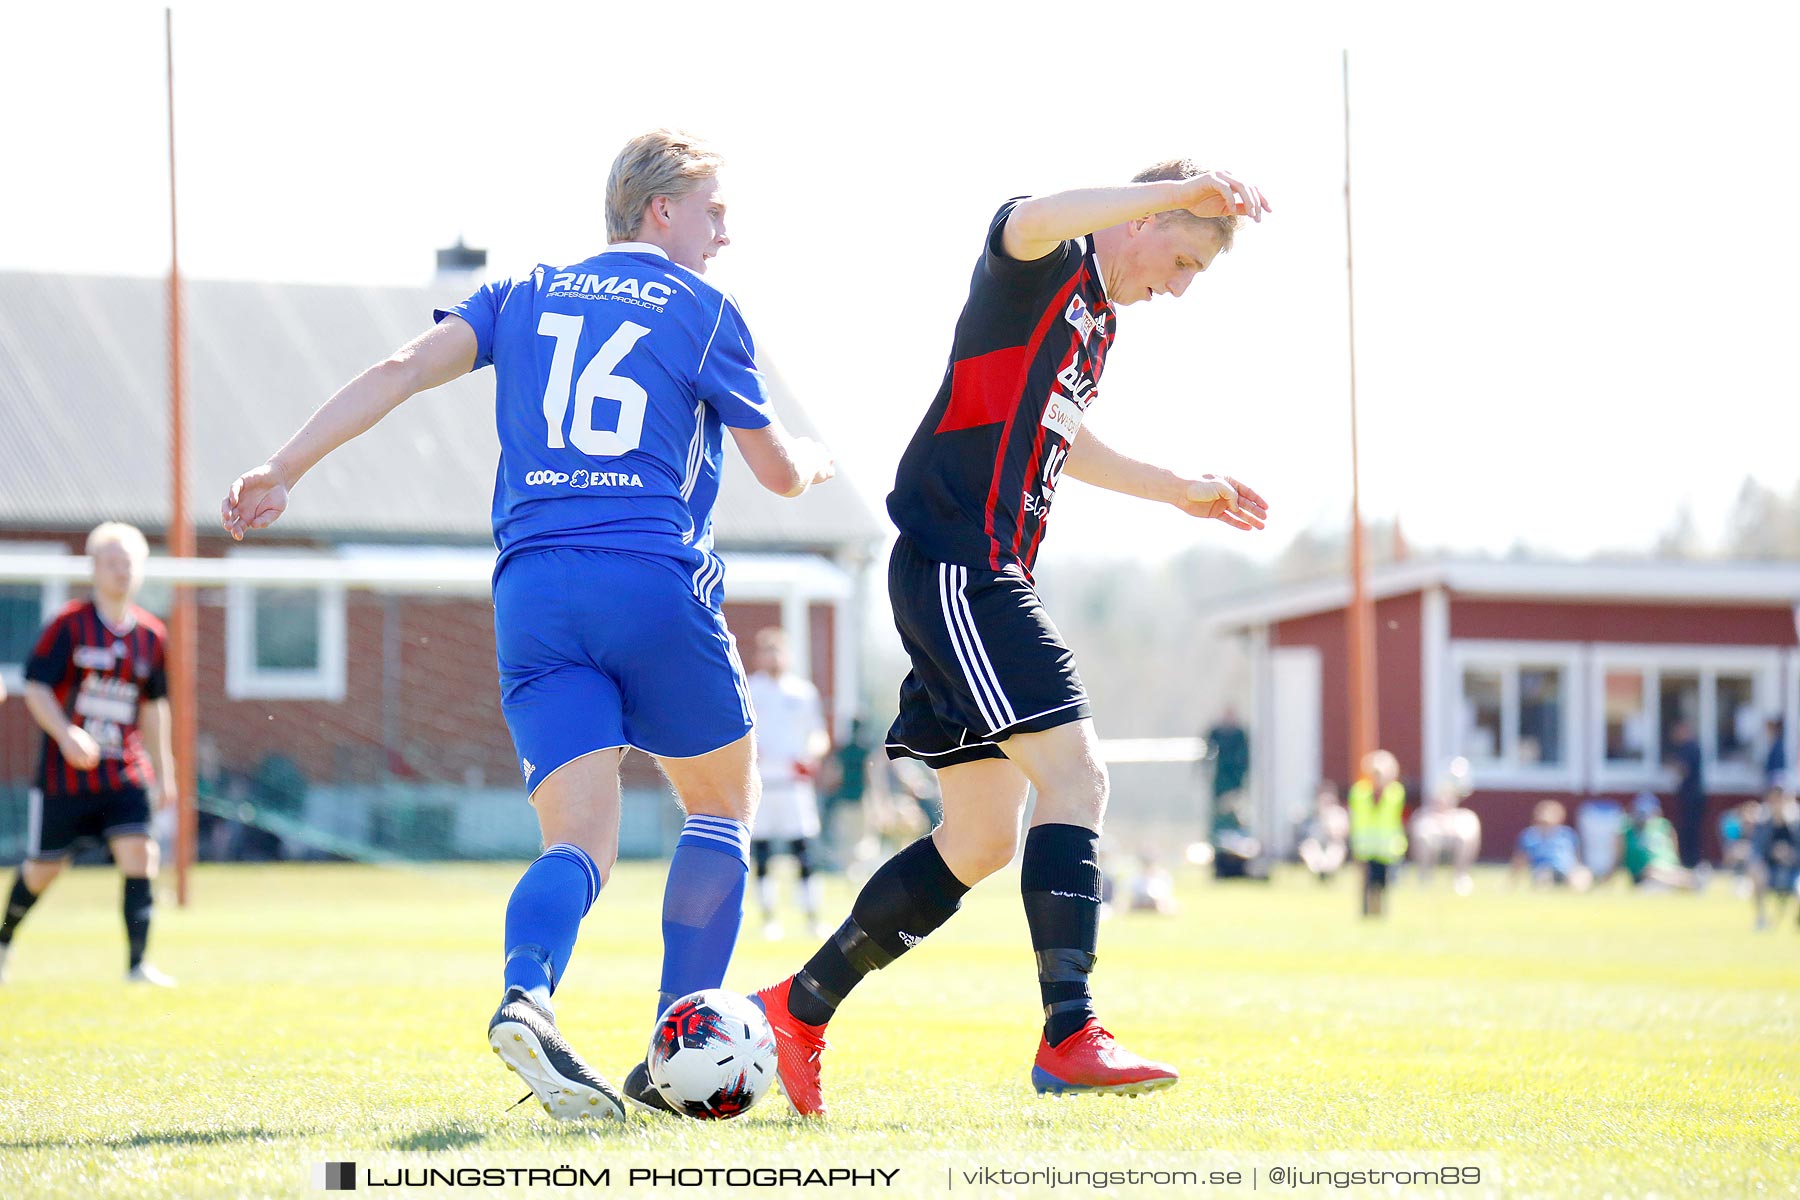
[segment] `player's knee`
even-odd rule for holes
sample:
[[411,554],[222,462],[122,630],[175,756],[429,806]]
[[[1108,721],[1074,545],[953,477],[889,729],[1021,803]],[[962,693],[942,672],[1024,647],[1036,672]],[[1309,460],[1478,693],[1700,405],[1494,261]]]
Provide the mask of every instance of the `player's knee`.
[[1017,827],[980,826],[955,830],[940,827],[937,835],[940,853],[954,874],[963,882],[970,885],[997,872],[1011,863],[1020,846]]
[[1083,825],[1097,829],[1106,810],[1110,794],[1110,778],[1104,763],[1090,758],[1072,764],[1065,770],[1040,785],[1037,809],[1040,820]]
[[134,836],[115,839],[110,846],[115,861],[122,874],[131,877],[147,877],[154,872],[157,859],[156,845],[148,838]]
[[53,882],[66,866],[67,860],[62,859],[52,860],[29,860],[23,866],[22,871],[27,889],[38,895]]
[[761,792],[760,782],[753,774],[747,778],[726,777],[685,781],[679,794],[686,814],[722,817],[748,824],[753,823]]

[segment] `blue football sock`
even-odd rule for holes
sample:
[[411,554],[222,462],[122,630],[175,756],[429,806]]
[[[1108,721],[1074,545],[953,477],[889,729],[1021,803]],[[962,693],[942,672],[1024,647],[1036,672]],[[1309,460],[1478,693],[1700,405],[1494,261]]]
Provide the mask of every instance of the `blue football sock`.
[[749,829],[743,822],[724,817],[689,815],[671,861],[663,908],[664,955],[657,1015],[682,996],[722,984],[741,927],[748,868]]
[[511,895],[505,918],[506,961],[504,971],[505,987],[520,987],[548,1010],[550,997],[569,962],[581,921],[596,899],[602,885],[599,870],[586,852],[573,844],[559,843],[548,847],[527,869]]

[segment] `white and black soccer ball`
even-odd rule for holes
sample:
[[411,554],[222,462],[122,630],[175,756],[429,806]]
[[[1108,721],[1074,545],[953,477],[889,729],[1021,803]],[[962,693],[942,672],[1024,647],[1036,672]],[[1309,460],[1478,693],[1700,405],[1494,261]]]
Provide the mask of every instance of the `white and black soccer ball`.
[[700,1119],[728,1119],[742,1114],[767,1092],[776,1075],[777,1052],[774,1035],[762,1010],[747,997],[721,989],[706,989],[677,1000],[660,1016],[647,1053],[648,1078],[675,1111]]

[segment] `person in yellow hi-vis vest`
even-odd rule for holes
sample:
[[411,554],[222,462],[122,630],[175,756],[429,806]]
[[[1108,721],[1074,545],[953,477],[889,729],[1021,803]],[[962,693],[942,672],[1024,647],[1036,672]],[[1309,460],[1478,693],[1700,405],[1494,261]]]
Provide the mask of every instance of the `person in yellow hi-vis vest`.
[[1405,790],[1398,780],[1398,762],[1392,754],[1384,750],[1376,750],[1365,757],[1361,776],[1350,788],[1347,799],[1350,821],[1351,855],[1364,863],[1365,871],[1361,913],[1366,917],[1382,916],[1390,866],[1404,859],[1408,847],[1403,821]]

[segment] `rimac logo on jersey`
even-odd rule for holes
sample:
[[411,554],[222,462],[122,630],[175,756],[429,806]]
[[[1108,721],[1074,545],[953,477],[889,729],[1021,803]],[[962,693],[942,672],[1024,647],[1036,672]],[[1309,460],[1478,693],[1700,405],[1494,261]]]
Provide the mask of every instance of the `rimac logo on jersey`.
[[567,485],[575,489],[584,489],[592,487],[643,487],[641,476],[635,473],[579,470],[572,473],[547,470],[535,470],[524,475],[524,483],[528,486]]
[[547,294],[599,299],[612,299],[660,311],[672,299],[672,289],[667,285],[656,281],[614,276],[603,278],[595,274],[565,272],[556,274],[547,290]]

